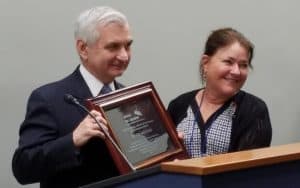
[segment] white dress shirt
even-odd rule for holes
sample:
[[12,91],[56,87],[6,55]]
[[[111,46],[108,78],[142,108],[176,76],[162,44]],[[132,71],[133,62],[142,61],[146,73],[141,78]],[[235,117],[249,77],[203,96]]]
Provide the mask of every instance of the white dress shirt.
[[[80,65],[79,70],[84,79],[88,86],[91,92],[94,97],[98,95],[104,84],[100,81],[94,76],[82,65]],[[115,87],[113,82],[112,82],[108,84],[112,90],[115,90]]]

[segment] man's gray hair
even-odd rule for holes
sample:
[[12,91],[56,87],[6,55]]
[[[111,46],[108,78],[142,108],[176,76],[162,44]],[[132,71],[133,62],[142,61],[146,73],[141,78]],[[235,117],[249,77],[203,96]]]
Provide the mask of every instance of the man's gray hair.
[[75,23],[75,27],[74,32],[75,40],[81,40],[87,43],[88,44],[94,44],[99,38],[101,34],[97,29],[99,28],[97,27],[103,27],[110,23],[117,23],[121,25],[128,25],[128,22],[126,16],[120,12],[110,7],[104,6],[100,7],[95,7],[87,10],[81,13]]

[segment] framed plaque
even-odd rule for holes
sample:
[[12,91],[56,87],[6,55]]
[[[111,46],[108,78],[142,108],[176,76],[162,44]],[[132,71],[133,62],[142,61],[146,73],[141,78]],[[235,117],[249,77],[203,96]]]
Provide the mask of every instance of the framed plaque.
[[[143,83],[117,90],[108,94],[95,97],[86,101],[90,109],[95,109],[101,112],[108,122],[108,128],[110,136],[116,144],[120,151],[107,139],[105,140],[113,159],[121,174],[124,174],[132,171],[132,167],[138,170],[164,161],[171,160],[176,158],[181,159],[186,158],[186,152],[184,147],[179,139],[174,125],[163,105],[151,81]],[[126,161],[124,158],[125,154]]]

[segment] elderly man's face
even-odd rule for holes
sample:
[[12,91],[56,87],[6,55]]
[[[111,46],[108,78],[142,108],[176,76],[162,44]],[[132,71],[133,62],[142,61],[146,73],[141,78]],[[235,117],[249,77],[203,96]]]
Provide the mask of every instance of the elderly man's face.
[[86,45],[86,53],[85,60],[83,57],[83,63],[88,70],[97,78],[104,83],[108,83],[114,80],[116,76],[121,76],[126,69],[130,61],[131,55],[131,50],[132,38],[129,30],[129,26],[125,25],[121,25],[117,23],[108,23],[110,24],[97,28],[100,33],[100,37],[98,41],[92,45]]

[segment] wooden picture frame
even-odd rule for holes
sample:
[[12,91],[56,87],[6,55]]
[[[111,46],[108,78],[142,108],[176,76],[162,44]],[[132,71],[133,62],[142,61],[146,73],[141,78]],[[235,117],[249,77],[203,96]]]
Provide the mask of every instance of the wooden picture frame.
[[124,88],[110,93],[92,98],[87,100],[87,104],[90,109],[95,109],[101,112],[108,122],[108,129],[110,135],[123,153],[127,158],[127,160],[117,151],[114,145],[107,139],[105,139],[106,143],[114,161],[121,174],[125,174],[133,170],[130,167],[133,166],[136,170],[151,166],[164,161],[176,159],[183,159],[187,157],[186,151],[183,145],[179,139],[174,125],[163,105],[152,83],[153,82],[145,82],[133,86]]

